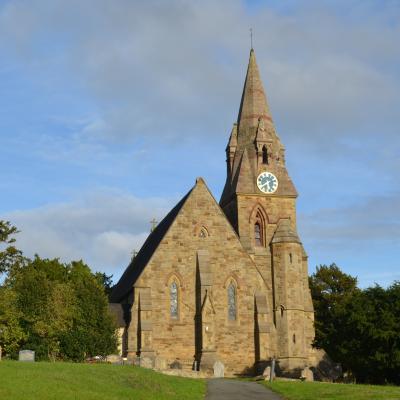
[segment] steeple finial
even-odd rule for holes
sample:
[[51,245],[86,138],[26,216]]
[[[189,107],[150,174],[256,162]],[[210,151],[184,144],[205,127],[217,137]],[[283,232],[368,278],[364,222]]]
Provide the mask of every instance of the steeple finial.
[[251,46],[251,50],[253,50],[253,30],[254,29],[250,28],[250,34]]

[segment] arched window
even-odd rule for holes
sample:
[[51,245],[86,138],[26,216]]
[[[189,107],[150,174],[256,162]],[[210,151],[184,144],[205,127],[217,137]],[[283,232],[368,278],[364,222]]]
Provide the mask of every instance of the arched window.
[[209,236],[207,229],[203,226],[200,231],[199,233],[199,237],[201,238],[205,238]]
[[228,319],[231,320],[236,320],[237,312],[236,292],[236,288],[233,282],[231,282],[228,287],[227,291],[228,297]]
[[178,304],[178,299],[179,293],[178,284],[174,280],[170,285],[170,317],[173,319],[178,319],[179,315]]
[[258,246],[262,246],[262,234],[261,225],[259,221],[258,220],[255,224],[255,245]]
[[263,146],[262,151],[262,160],[263,164],[267,164],[269,163],[268,154],[268,150],[266,146]]

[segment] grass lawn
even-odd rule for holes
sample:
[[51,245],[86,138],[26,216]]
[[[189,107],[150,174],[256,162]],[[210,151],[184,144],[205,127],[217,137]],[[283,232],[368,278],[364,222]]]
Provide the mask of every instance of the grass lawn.
[[379,400],[400,399],[400,387],[392,386],[380,386],[348,384],[334,384],[318,382],[302,382],[276,381],[272,383],[261,382],[267,387],[280,394],[287,400]]
[[203,399],[206,391],[206,380],[183,378],[163,375],[150,370],[131,366],[121,366],[104,364],[44,363],[46,362],[26,363],[11,361],[0,361],[0,399],[15,400],[46,400],[50,399],[65,400],[73,399],[78,400],[82,399],[89,400],[122,400],[132,399],[139,400],[155,399],[160,400],[179,399],[183,400],[188,399],[192,400]]

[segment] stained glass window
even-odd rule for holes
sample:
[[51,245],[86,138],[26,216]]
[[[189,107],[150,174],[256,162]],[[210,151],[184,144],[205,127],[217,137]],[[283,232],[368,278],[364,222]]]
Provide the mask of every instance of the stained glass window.
[[261,226],[259,222],[256,222],[255,227],[255,242],[256,246],[262,246],[262,237]]
[[175,281],[171,283],[170,288],[170,314],[171,318],[176,319],[178,319],[178,286],[176,282]]
[[236,289],[234,284],[230,283],[228,287],[228,316],[229,320],[236,320]]

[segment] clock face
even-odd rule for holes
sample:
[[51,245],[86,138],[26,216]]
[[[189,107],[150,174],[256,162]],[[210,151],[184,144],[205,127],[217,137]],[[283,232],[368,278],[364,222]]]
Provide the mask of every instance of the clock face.
[[260,191],[264,193],[273,193],[277,190],[278,186],[278,180],[272,173],[265,171],[260,174],[257,179],[257,185]]

